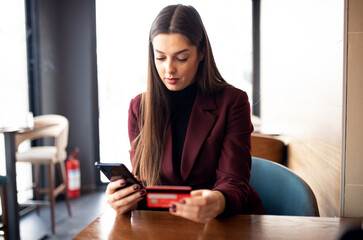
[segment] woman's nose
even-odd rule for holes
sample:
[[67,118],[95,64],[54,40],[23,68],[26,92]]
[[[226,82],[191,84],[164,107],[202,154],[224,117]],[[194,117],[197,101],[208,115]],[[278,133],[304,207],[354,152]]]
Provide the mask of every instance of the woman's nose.
[[166,73],[171,74],[175,73],[176,69],[174,65],[174,62],[172,60],[168,60],[166,63]]

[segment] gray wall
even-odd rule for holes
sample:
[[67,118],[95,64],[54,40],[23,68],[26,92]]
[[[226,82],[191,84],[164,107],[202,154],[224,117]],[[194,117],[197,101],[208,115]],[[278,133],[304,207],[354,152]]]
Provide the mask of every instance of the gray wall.
[[41,89],[40,94],[40,113],[44,114],[53,113],[64,115],[69,119],[70,125],[68,154],[77,146],[80,150],[81,178],[82,190],[94,190],[98,177],[93,163],[99,159],[98,148],[98,112],[97,89],[96,48],[95,23],[95,0],[37,0],[35,6],[38,15],[37,26],[39,66],[39,76]]

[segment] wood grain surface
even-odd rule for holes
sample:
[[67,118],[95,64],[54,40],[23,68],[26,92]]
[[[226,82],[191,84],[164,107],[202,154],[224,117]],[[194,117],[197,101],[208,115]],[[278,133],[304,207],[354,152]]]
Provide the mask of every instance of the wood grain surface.
[[167,212],[155,211],[134,211],[127,215],[116,215],[114,211],[109,209],[78,234],[74,239],[80,240],[85,239],[131,239],[135,240],[156,239],[160,240],[167,239],[196,239],[200,240],[207,239],[247,239],[252,240],[271,239],[288,240],[311,239],[339,239],[342,234],[347,230],[353,228],[361,228],[362,224],[362,218],[332,218],[310,217],[277,216],[265,215],[238,215],[231,217],[220,219],[215,219],[205,224],[197,223],[178,217],[172,215]]

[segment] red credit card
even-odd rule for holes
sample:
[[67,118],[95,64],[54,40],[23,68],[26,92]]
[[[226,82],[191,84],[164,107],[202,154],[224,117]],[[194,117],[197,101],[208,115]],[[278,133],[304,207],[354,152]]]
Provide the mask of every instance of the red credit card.
[[182,199],[186,197],[190,197],[190,192],[193,188],[186,186],[152,186],[146,188],[147,192],[146,196],[147,202],[147,207],[152,209],[169,208],[171,203],[173,202],[177,202]]

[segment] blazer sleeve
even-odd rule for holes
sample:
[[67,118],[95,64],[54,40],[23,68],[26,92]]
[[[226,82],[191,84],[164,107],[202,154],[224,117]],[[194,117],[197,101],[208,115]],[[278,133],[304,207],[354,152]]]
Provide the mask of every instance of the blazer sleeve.
[[227,111],[226,129],[216,173],[216,182],[213,190],[217,190],[222,192],[226,199],[226,208],[224,212],[227,215],[239,213],[263,213],[263,209],[261,201],[258,196],[249,183],[251,166],[250,141],[250,137],[253,130],[253,126],[251,122],[250,111],[250,106],[246,92],[241,91],[241,92],[236,98],[234,102]]

